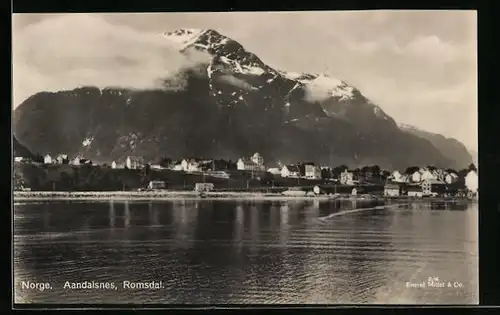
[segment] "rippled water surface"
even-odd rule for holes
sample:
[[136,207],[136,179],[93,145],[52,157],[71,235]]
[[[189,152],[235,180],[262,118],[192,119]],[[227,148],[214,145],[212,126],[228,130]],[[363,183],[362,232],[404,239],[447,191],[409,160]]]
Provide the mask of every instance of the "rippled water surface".
[[[476,204],[400,204],[388,205],[347,201],[204,201],[142,202],[80,202],[16,203],[14,211],[14,244],[15,302],[20,303],[158,303],[193,304],[300,303],[356,304],[391,303],[402,304],[478,304],[478,210]],[[115,283],[117,289],[64,289],[65,282],[91,281]],[[123,281],[162,281],[159,289],[128,289],[123,287]],[[49,282],[52,288],[43,291],[21,287],[22,281]],[[428,287],[428,277],[438,277],[445,287]],[[424,288],[408,287],[407,282],[415,284],[423,283]]]

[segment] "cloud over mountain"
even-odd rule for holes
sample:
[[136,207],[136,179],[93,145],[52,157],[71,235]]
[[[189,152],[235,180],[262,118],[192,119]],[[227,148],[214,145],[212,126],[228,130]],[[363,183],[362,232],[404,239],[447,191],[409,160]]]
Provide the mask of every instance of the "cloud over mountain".
[[[29,96],[39,91],[55,91],[90,85],[101,87],[116,87],[136,89],[150,89],[163,88],[162,79],[173,78],[184,68],[193,66],[200,62],[206,62],[210,56],[199,51],[188,54],[179,54],[175,47],[160,35],[139,31],[129,27],[110,23],[98,16],[89,14],[72,14],[44,20],[26,27],[14,33],[13,40],[13,72],[14,108]],[[182,88],[182,77],[174,86]]]

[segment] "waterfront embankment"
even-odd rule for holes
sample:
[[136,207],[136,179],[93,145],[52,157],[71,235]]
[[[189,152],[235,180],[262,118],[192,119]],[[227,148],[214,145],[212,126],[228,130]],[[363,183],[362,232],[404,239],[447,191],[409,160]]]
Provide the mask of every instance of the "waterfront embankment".
[[72,192],[54,191],[14,191],[14,201],[61,200],[153,200],[218,199],[256,199],[297,200],[359,200],[374,201],[378,200],[390,202],[417,202],[421,201],[432,202],[476,202],[476,200],[465,199],[461,198],[444,198],[440,197],[426,198],[413,198],[404,196],[396,197],[362,196],[336,195],[292,196],[287,196],[280,193],[235,192],[204,192],[203,194],[193,191],[91,191]]

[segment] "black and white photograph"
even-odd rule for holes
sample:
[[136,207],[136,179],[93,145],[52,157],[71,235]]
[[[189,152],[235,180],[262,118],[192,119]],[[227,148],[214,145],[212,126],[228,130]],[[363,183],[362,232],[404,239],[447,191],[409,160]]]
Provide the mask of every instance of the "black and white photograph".
[[12,15],[12,70],[13,302],[17,305],[100,305],[291,305],[475,305],[479,304],[478,228],[477,11],[468,10],[369,10],[347,11],[104,13],[16,13]]

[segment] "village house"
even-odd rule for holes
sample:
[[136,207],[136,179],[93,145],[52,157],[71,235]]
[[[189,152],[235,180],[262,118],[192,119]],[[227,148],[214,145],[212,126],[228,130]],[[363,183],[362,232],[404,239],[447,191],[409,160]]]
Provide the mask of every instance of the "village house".
[[281,172],[280,168],[270,168],[266,171],[269,173],[273,175],[280,175],[281,173]]
[[74,157],[71,161],[70,159],[69,164],[77,166],[80,165],[80,160],[81,160],[80,156],[78,156]]
[[301,174],[300,169],[298,165],[285,165],[281,170],[281,177],[286,178],[300,178],[301,176]]
[[458,175],[454,173],[449,173],[445,175],[444,180],[447,184],[451,184],[455,183],[458,179]]
[[52,164],[53,162],[53,160],[50,154],[46,154],[44,157],[44,164]]
[[160,170],[165,169],[165,168],[158,164],[152,164],[150,165],[151,169]]
[[182,171],[184,170],[184,166],[183,166],[182,162],[175,162],[173,163],[172,164],[171,169],[174,171]]
[[423,181],[422,181],[421,185],[422,189],[422,192],[424,196],[434,194],[442,195],[445,193],[446,189],[446,183],[443,182],[433,178],[431,179],[427,179]]
[[255,154],[251,157],[251,161],[252,161],[256,164],[262,166],[264,166],[264,160],[262,156],[258,153],[253,153]]
[[141,169],[144,165],[144,161],[142,158],[138,157],[131,156],[127,156],[126,160],[125,161],[125,166],[129,169]]
[[344,185],[353,185],[354,183],[354,176],[353,172],[346,170],[344,170],[340,175],[340,183]]
[[260,154],[256,152],[253,156],[248,159],[246,158],[240,158],[237,163],[237,169],[239,170],[254,171],[265,171],[264,160]]
[[[212,168],[213,161],[211,160],[203,160],[192,158],[188,159],[183,159],[181,163],[181,167],[183,171],[188,172],[201,172],[206,171]],[[174,168],[178,168],[176,167],[174,166]]]
[[163,181],[150,181],[148,184],[147,189],[151,190],[164,189],[166,188],[166,183]]
[[476,172],[472,170],[466,175],[465,180],[465,185],[468,190],[473,193],[476,193],[478,190],[478,176]]
[[410,182],[416,183],[420,183],[422,180],[422,173],[419,171],[414,172],[411,176],[410,180],[412,181]]
[[112,169],[116,169],[117,167],[117,163],[114,161],[112,161],[111,166]]
[[396,170],[392,172],[390,178],[395,182],[400,182],[402,175],[398,170]]
[[305,178],[307,179],[316,180],[321,179],[321,169],[315,165],[313,164],[305,164]]
[[240,158],[237,163],[237,170],[246,171],[265,171],[265,167],[254,162],[253,160],[249,159]]
[[80,165],[91,165],[93,164],[91,160],[90,159],[86,159],[82,158],[81,160],[80,158]]
[[401,188],[400,184],[394,182],[392,183],[386,183],[384,187],[384,196],[394,197],[396,196],[400,196],[401,192]]
[[14,157],[14,162],[18,162],[18,163],[23,161],[23,157]]
[[421,185],[417,185],[413,184],[406,187],[407,196],[412,197],[423,197],[423,193]]
[[194,190],[198,192],[206,192],[214,190],[214,188],[215,188],[213,183],[196,183],[195,186]]
[[67,164],[69,163],[68,156],[69,155],[63,154],[59,154],[56,158],[56,160],[55,158],[57,164]]
[[430,180],[437,179],[437,173],[429,171],[427,169],[422,172],[420,172],[420,181]]

